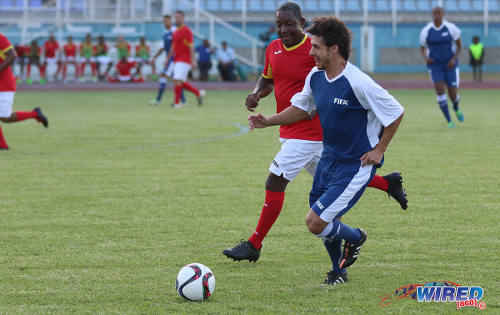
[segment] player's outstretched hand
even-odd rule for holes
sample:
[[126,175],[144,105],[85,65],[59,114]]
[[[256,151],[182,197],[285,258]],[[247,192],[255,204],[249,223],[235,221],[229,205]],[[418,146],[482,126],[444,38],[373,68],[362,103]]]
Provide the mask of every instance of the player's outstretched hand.
[[250,115],[248,118],[250,129],[251,130],[255,129],[256,128],[264,128],[268,126],[267,121],[268,123],[268,119],[265,116],[260,113],[255,115]]
[[247,97],[245,103],[246,109],[252,112],[256,111],[253,109],[255,108],[259,105],[258,102],[260,101],[260,97],[256,94],[254,93],[250,93]]
[[376,148],[364,154],[360,159],[362,161],[362,165],[363,167],[367,165],[378,165],[381,161],[383,156],[383,152],[382,152]]

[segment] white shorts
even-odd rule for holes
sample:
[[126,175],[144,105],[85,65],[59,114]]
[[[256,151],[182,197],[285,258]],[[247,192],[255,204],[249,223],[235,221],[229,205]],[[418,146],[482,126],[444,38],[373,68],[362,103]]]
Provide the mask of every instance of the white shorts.
[[109,64],[111,62],[111,58],[109,56],[101,55],[102,56],[97,56],[97,62],[99,62],[101,64]]
[[5,118],[6,118],[10,117],[12,113],[12,109],[14,98],[15,92],[0,92],[0,117]]
[[172,78],[175,80],[179,80],[184,82],[187,80],[188,74],[191,69],[191,64],[184,62],[174,62],[173,65],[173,74]]
[[46,63],[51,64],[56,64],[58,60],[56,57],[47,57],[46,59]]
[[140,57],[136,57],[136,62],[141,63],[150,63],[152,62],[152,58],[151,57],[146,59],[144,59]]
[[76,57],[74,56],[62,56],[62,61],[65,62],[74,62],[76,61]]
[[120,75],[118,77],[119,81],[124,82],[129,82],[131,79],[132,78],[131,75],[126,76]]
[[95,62],[96,60],[95,56],[94,58],[93,56],[88,58],[81,56],[79,60],[80,60],[80,63],[84,63],[88,61],[89,62]]
[[278,176],[283,175],[284,178],[291,181],[299,174],[302,169],[306,169],[313,177],[315,172],[323,150],[323,145],[321,141],[314,141],[295,139],[286,139],[280,138],[280,142],[282,143],[281,149],[276,155],[269,168],[270,172]]

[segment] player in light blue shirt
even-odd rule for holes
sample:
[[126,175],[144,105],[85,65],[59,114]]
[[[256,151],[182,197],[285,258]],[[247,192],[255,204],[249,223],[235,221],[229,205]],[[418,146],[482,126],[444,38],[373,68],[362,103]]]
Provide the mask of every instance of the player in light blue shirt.
[[[318,113],[323,131],[323,152],[315,174],[309,198],[310,210],[306,217],[306,225],[311,232],[322,239],[332,262],[332,270],[328,273],[324,283],[334,285],[347,281],[347,268],[355,262],[368,235],[363,229],[349,227],[338,219],[354,206],[375,174],[377,168],[382,165],[385,152],[403,117],[404,109],[389,93],[356,67],[347,61],[350,53],[351,33],[343,22],[334,17],[321,17],[315,19],[308,31],[311,35],[312,48],[310,54],[316,60],[316,65],[307,76],[303,90],[292,97],[291,106],[278,114],[266,117],[259,113],[248,118],[251,129],[277,125],[290,124]],[[340,248],[344,239],[344,249]]]
[[433,21],[428,23],[422,30],[420,36],[421,52],[423,57],[426,62],[430,75],[436,91],[438,104],[450,127],[454,126],[449,113],[447,99],[445,91],[447,86],[449,96],[453,104],[453,108],[459,121],[464,121],[464,116],[459,107],[460,98],[457,91],[459,84],[459,79],[458,56],[461,50],[460,29],[454,24],[443,19],[444,15],[444,9],[440,7],[435,7],[432,11],[432,15]]

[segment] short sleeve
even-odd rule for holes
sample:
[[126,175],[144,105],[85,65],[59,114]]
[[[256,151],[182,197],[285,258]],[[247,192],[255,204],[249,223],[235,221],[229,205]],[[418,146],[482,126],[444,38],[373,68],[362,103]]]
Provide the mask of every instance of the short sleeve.
[[316,66],[310,72],[306,78],[304,86],[301,92],[296,93],[291,100],[291,105],[303,110],[309,114],[317,108],[314,102],[313,93],[311,86],[311,79],[312,75],[318,71]]
[[8,50],[13,49],[13,47],[9,41],[4,35],[0,34],[0,53],[5,54]]
[[425,47],[427,46],[427,42],[426,44],[429,28],[429,27],[427,24],[421,31],[419,38],[420,45],[423,47]]
[[450,32],[450,34],[453,40],[456,41],[460,38],[461,32],[461,31],[455,24],[451,23],[449,23],[448,28]]
[[363,78],[361,78],[353,89],[356,96],[364,108],[371,110],[382,124],[385,128],[391,124],[403,114],[404,109],[398,101],[386,90],[371,79],[368,75],[364,74]]
[[269,44],[266,50],[264,68],[262,73],[262,77],[263,77],[266,79],[273,79],[272,68],[271,69],[270,58],[270,46]]

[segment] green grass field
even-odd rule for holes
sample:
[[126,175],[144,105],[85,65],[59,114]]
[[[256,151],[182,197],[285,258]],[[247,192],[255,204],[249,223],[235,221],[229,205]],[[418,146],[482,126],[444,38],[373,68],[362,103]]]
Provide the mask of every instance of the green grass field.
[[[51,121],[49,131],[33,121],[1,126],[12,150],[0,152],[1,177],[0,206],[0,314],[46,313],[127,314],[151,313],[232,314],[312,314],[342,312],[346,314],[396,313],[451,314],[457,312],[455,303],[424,303],[403,299],[385,307],[379,306],[380,297],[408,284],[420,284],[433,281],[451,281],[462,285],[481,286],[484,290],[485,313],[500,314],[499,264],[500,176],[500,112],[498,91],[461,90],[462,108],[467,121],[448,130],[431,90],[398,90],[392,92],[406,108],[405,118],[386,155],[386,162],[379,174],[402,171],[411,206],[406,212],[379,190],[368,189],[362,199],[344,218],[346,223],[364,228],[369,236],[357,263],[349,269],[349,282],[339,286],[325,286],[321,284],[330,265],[321,241],[308,232],[304,222],[312,178],[304,171],[289,186],[282,214],[264,242],[259,263],[234,262],[222,256],[221,251],[250,236],[257,222],[264,196],[264,184],[270,162],[279,149],[276,127],[244,133],[248,113],[243,106],[246,91],[208,92],[205,106],[198,108],[190,95],[190,106],[178,110],[168,107],[172,93],[168,92],[161,107],[145,105],[155,92],[17,92],[14,108],[18,110],[41,106]],[[175,279],[180,267],[191,262],[200,262],[210,267],[217,277],[214,296],[202,303],[184,301],[175,291]],[[274,98],[268,97],[260,109],[268,115],[274,111]],[[479,312],[478,308],[466,308],[461,313]]]

